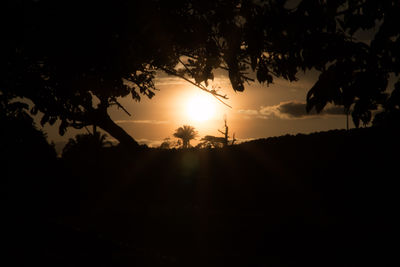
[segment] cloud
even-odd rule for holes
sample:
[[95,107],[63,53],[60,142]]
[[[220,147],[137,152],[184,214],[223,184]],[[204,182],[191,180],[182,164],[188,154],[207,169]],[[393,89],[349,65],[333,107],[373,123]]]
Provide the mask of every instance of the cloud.
[[254,116],[259,114],[258,110],[251,109],[248,109],[244,110],[238,110],[238,113],[249,116]]
[[313,117],[335,116],[339,116],[344,115],[343,107],[339,106],[335,106],[329,103],[319,115],[313,108],[308,114],[306,111],[306,103],[297,101],[288,101],[286,102],[281,102],[280,104],[271,106],[261,106],[259,110],[240,110],[237,112],[249,117],[254,117],[264,119],[278,118],[283,119],[301,119]]
[[145,124],[165,124],[169,123],[168,121],[152,120],[116,120],[115,123],[120,124],[128,123]]

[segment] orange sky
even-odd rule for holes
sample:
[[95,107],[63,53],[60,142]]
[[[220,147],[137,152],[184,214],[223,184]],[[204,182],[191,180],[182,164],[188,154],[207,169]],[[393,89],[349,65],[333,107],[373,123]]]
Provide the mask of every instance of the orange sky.
[[[220,93],[228,95],[229,99],[226,101],[232,108],[227,107],[211,96],[186,82],[178,78],[162,75],[156,79],[156,85],[159,90],[151,100],[143,97],[141,102],[135,102],[129,97],[121,99],[121,103],[132,115],[131,117],[116,108],[110,109],[110,116],[133,137],[138,141],[154,146],[159,144],[164,138],[171,137],[175,129],[185,124],[194,126],[199,132],[198,140],[205,135],[212,135],[219,136],[218,129],[223,129],[223,115],[227,116],[230,133],[235,133],[237,139],[243,140],[290,134],[315,132],[346,127],[345,116],[336,114],[330,115],[318,115],[303,116],[298,114],[282,113],[282,111],[300,110],[302,113],[307,91],[318,77],[312,73],[306,76],[299,76],[299,81],[291,83],[287,81],[277,79],[269,87],[255,83],[246,86],[245,92],[235,93],[231,87],[228,78],[222,74],[217,75],[213,85],[220,88]],[[215,106],[215,113],[212,119],[201,122],[196,121],[187,114],[187,104],[190,99],[199,94],[209,99],[210,103]],[[43,129],[48,133],[49,139],[56,142],[67,140],[80,131],[69,129],[64,137],[60,137],[56,126],[47,126]]]

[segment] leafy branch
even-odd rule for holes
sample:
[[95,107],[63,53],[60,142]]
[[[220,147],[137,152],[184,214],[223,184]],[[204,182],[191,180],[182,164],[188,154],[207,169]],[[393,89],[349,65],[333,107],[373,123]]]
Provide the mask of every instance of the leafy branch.
[[191,81],[190,79],[179,73],[175,70],[168,69],[163,67],[159,67],[159,68],[168,74],[173,75],[182,79],[186,81],[204,91],[212,95],[219,101],[225,105],[231,108],[233,108],[231,106],[222,100],[223,99],[227,100],[228,99],[229,99],[226,94],[224,95],[220,94],[215,90],[213,89],[211,90],[207,88],[203,85],[202,84]]

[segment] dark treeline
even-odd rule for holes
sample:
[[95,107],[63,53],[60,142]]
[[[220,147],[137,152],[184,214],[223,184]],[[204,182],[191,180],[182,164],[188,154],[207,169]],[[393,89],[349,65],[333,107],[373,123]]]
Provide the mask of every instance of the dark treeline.
[[[346,265],[351,266],[394,265],[394,246],[396,226],[395,220],[398,200],[397,154],[399,150],[398,129],[365,128],[346,131],[340,130],[303,135],[277,137],[254,141],[219,149],[183,149],[173,150],[142,148],[133,152],[117,146],[93,150],[73,150],[60,160],[47,152],[49,146],[17,148],[19,155],[10,157],[2,150],[2,162],[6,162],[7,212],[2,220],[6,222],[7,246],[12,249],[11,258],[17,267],[34,263],[43,266],[267,266],[331,266]],[[28,162],[21,168],[21,161]]]

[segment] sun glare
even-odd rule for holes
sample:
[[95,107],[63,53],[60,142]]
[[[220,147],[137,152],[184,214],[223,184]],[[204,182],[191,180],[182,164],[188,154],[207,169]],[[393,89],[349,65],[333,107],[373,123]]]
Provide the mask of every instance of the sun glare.
[[186,113],[189,119],[198,122],[203,122],[208,120],[214,117],[216,110],[216,106],[215,99],[212,98],[212,96],[204,94],[197,94],[188,99],[186,106]]

